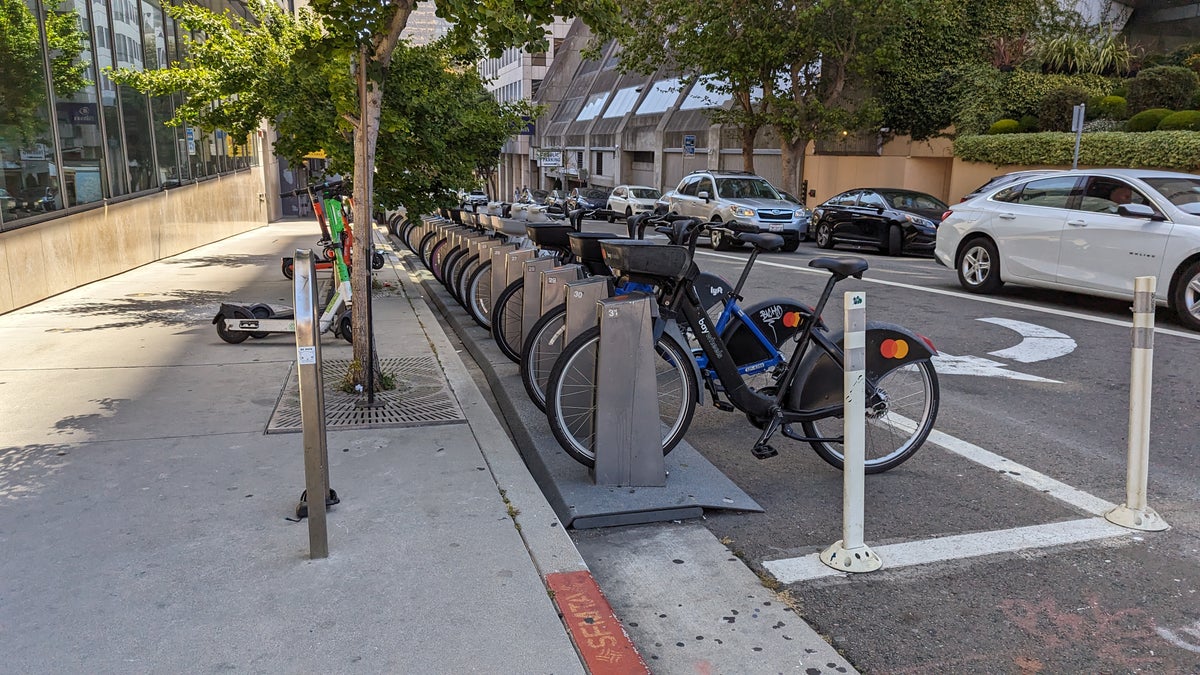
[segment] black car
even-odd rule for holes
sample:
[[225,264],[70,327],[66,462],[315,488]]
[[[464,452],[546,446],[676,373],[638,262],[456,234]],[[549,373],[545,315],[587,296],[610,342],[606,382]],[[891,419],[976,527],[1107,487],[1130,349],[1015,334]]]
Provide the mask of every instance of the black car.
[[889,255],[899,255],[903,253],[927,253],[933,250],[936,239],[937,226],[950,207],[931,195],[909,190],[885,188],[859,188],[844,192],[823,203],[813,211],[808,231],[819,247],[828,249],[840,244],[874,247]]
[[573,190],[566,200],[565,207],[568,213],[577,209],[582,209],[589,215],[606,208],[610,191],[602,188],[578,188]]
[[964,202],[977,196],[983,193],[1027,177],[1049,174],[1054,170],[1046,169],[1035,169],[1033,170],[1022,170],[996,176],[990,179],[976,189],[965,195],[959,201]]

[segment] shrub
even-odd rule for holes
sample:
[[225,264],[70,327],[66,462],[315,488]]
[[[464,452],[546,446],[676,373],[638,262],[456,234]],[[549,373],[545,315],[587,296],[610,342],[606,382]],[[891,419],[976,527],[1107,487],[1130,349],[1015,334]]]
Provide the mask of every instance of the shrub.
[[1018,121],[1010,119],[1002,119],[992,124],[986,133],[991,134],[995,134],[1016,133],[1020,131],[1020,124]]
[[1023,115],[1019,121],[1019,133],[1028,133],[1040,131],[1039,123],[1037,117],[1032,115]]
[[[1082,166],[1116,166],[1134,168],[1154,168],[1190,172],[1200,170],[1200,133],[1188,131],[1155,131],[1144,133],[1102,132],[1082,135],[1079,162]],[[961,136],[954,141],[954,155],[961,160],[986,163],[994,165],[1071,166],[1076,134],[1057,132],[1043,132],[1034,134],[1010,134]]]
[[1169,115],[1163,118],[1158,125],[1157,129],[1161,131],[1176,131],[1180,130],[1195,131],[1200,131],[1200,110],[1184,110]]
[[1040,129],[1047,131],[1065,131],[1070,130],[1074,106],[1085,102],[1088,98],[1088,92],[1079,86],[1068,85],[1059,89],[1049,92],[1043,99],[1039,107],[1038,118]]
[[1156,130],[1160,122],[1169,115],[1174,114],[1172,110],[1160,108],[1145,110],[1131,117],[1128,121],[1127,130],[1131,132],[1146,132]]
[[1109,95],[1094,100],[1094,102],[1089,102],[1089,107],[1094,107],[1095,117],[1100,118],[1116,120],[1123,120],[1128,117],[1127,110],[1127,102],[1124,97],[1113,95]]
[[1128,102],[1129,110],[1135,113],[1154,108],[1182,109],[1188,106],[1200,85],[1200,77],[1193,71],[1183,66],[1160,66],[1141,70],[1128,86]]
[[1127,131],[1127,123],[1123,120],[1101,118],[1085,123],[1083,130],[1084,133],[1104,132]]
[[[1015,119],[1025,115],[1038,115],[1041,103],[1050,92],[1072,86],[1086,90],[1088,97],[1101,97],[1109,94],[1112,85],[1108,79],[1098,75],[1090,74],[1080,75],[1044,74],[1037,72],[1016,70],[1007,74],[998,99],[1006,110],[1003,116]],[[1070,116],[1066,117],[1069,125]]]

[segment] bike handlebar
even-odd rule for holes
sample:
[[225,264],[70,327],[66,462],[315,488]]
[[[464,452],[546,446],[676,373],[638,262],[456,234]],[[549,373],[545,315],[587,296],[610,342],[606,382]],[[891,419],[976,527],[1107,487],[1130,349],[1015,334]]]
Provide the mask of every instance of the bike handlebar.
[[280,193],[280,197],[290,197],[297,196],[303,193],[319,192],[328,193],[334,193],[329,196],[336,196],[344,187],[344,179],[337,179],[335,180],[330,180],[296,189],[289,192]]

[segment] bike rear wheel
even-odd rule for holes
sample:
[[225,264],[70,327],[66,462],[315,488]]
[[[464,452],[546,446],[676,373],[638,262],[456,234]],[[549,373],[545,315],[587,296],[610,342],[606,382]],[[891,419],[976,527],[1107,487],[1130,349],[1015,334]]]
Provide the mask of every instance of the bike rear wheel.
[[[865,437],[865,474],[882,473],[901,464],[915,454],[932,430],[940,404],[940,394],[936,372],[931,362],[921,361],[889,371],[875,384],[874,391],[867,391]],[[805,436],[826,439],[834,439],[843,437],[843,418],[836,417],[801,423]],[[844,467],[843,443],[835,440],[810,441],[811,446],[823,460],[840,470]]]
[[476,322],[485,329],[490,330],[491,324],[491,260],[482,263],[475,268],[465,288],[466,308]]
[[[600,338],[599,328],[591,328],[571,342],[559,357],[549,378],[546,391],[546,413],[552,431],[564,450],[581,464],[591,467],[595,465],[595,402],[598,349]],[[670,452],[682,439],[688,428],[695,410],[697,385],[689,352],[664,333],[655,344],[656,376],[660,425],[664,455]]]

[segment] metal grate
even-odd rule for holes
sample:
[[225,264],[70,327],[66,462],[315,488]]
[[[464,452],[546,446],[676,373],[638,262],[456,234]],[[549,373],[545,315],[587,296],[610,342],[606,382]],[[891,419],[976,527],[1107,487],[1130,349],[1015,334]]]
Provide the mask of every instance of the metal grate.
[[[326,425],[327,429],[357,429],[439,425],[465,422],[464,417],[448,386],[437,360],[431,356],[380,359],[382,371],[396,376],[396,389],[376,393],[374,408],[358,407],[364,397],[340,391],[337,386],[347,373],[351,360],[329,360],[322,363]],[[302,432],[297,371],[293,362],[286,381],[265,433]]]

